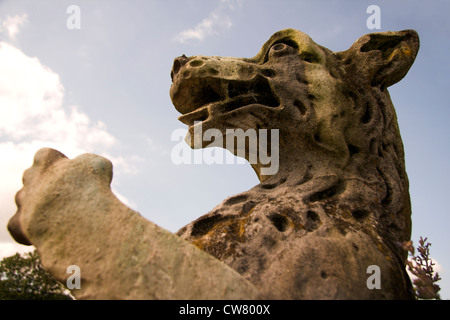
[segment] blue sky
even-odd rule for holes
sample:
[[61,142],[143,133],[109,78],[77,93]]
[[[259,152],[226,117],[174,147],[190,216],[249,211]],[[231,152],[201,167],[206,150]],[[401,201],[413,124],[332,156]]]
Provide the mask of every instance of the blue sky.
[[[448,101],[450,65],[447,61],[450,50],[448,13],[450,9],[450,1],[356,1],[181,0],[127,1],[1,0],[0,9],[0,224],[4,226],[15,211],[14,193],[21,188],[21,173],[31,165],[34,153],[41,147],[48,146],[56,148],[70,157],[86,152],[101,154],[112,160],[115,166],[113,188],[121,199],[148,219],[169,230],[174,232],[192,220],[206,213],[228,196],[247,190],[259,183],[250,165],[176,165],[171,161],[170,152],[176,143],[170,140],[172,131],[186,127],[176,119],[180,115],[173,107],[169,97],[170,73],[174,58],[183,54],[252,57],[257,54],[261,46],[274,32],[286,28],[298,29],[310,35],[315,42],[335,51],[345,50],[362,35],[379,30],[369,30],[366,25],[368,5],[377,4],[381,10],[381,31],[415,29],[421,38],[421,48],[415,63],[405,78],[389,89],[396,110],[405,148],[413,211],[413,240],[417,245],[420,235],[429,238],[433,258],[437,261],[441,276],[442,298],[450,298],[450,246],[447,229],[450,224],[447,201],[450,186],[449,171],[449,105]],[[3,226],[0,230],[0,255],[8,255],[25,249],[14,243]],[[66,11],[71,3],[80,7],[80,29],[71,30],[65,25],[69,15]]]

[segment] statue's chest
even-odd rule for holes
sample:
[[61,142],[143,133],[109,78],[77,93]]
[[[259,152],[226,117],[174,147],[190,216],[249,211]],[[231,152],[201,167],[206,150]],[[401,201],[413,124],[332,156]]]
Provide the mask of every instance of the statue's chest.
[[299,238],[320,228],[328,218],[325,214],[323,209],[314,210],[310,205],[308,207],[299,200],[288,196],[272,197],[267,195],[248,193],[243,193],[226,200],[209,213],[194,221],[179,231],[178,235],[203,250],[221,260],[230,264],[237,259],[244,256],[272,256],[280,252],[295,238]]

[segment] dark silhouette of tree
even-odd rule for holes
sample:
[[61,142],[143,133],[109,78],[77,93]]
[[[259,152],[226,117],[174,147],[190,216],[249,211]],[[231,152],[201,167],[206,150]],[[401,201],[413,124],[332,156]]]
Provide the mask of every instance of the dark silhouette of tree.
[[36,250],[25,254],[23,256],[18,253],[10,257],[4,258],[0,263],[0,300],[71,300],[73,299],[69,292],[46,271],[42,267],[39,256]]

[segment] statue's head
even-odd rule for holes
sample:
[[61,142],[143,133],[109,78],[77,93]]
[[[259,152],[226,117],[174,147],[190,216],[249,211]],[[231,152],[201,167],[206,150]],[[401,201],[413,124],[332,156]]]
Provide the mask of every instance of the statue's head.
[[[257,135],[259,147],[265,145],[268,151],[278,148],[280,169],[273,173],[278,178],[282,175],[291,175],[298,171],[311,178],[334,175],[340,185],[335,187],[336,192],[353,194],[355,198],[361,193],[377,195],[387,212],[401,212],[409,218],[392,219],[400,228],[410,232],[408,182],[404,166],[404,153],[395,113],[387,88],[402,79],[413,64],[419,48],[418,34],[413,30],[373,33],[362,36],[346,51],[334,52],[315,43],[308,35],[294,29],[287,29],[275,33],[262,47],[259,53],[253,58],[238,58],[206,56],[179,57],[175,59],[171,74],[173,82],[170,93],[174,106],[182,114],[179,119],[190,127],[186,141],[193,147],[220,146],[248,160],[259,151],[257,147],[251,148],[249,143],[245,144],[243,154],[235,144],[226,144],[231,130],[256,130],[267,129],[268,135]],[[265,167],[260,161],[253,161],[252,165],[261,181],[273,178],[260,170]],[[209,130],[214,130],[213,138],[204,139],[204,134]],[[275,129],[278,135],[276,140],[270,138]],[[212,143],[219,133],[224,137]]]
[[[188,143],[193,147],[218,146],[194,134],[194,127],[201,127],[202,134],[211,129],[219,130],[224,137],[221,147],[227,148],[226,142],[227,130],[240,129],[244,131],[266,129],[279,129],[279,145],[281,158],[288,152],[300,154],[306,163],[309,157],[314,161],[324,153],[334,157],[339,166],[344,166],[359,154],[376,154],[389,142],[393,148],[400,148],[393,143],[398,140],[394,112],[386,88],[403,78],[414,61],[419,45],[418,37],[415,31],[385,32],[365,35],[353,44],[351,48],[343,52],[333,52],[315,43],[308,35],[294,29],[287,29],[275,33],[263,46],[254,59],[198,56],[188,57],[183,56],[175,59],[171,75],[173,82],[170,92],[172,100],[177,110],[183,114],[179,119],[190,127]],[[247,148],[245,155],[247,161],[253,150]],[[237,147],[230,151],[237,155]],[[193,143],[198,138],[202,143]],[[386,130],[392,131],[386,137]],[[272,141],[268,138],[268,146]]]

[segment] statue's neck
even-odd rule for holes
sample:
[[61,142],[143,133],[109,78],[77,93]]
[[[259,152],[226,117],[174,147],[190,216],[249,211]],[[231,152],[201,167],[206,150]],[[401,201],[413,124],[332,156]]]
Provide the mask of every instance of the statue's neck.
[[272,159],[271,163],[262,165],[261,163],[256,164],[252,164],[252,166],[259,179],[261,183],[278,183],[281,181],[286,182],[290,182],[299,181],[303,179],[310,174],[311,165],[309,165],[299,156],[292,154],[284,154],[280,152],[280,155],[278,159]]

